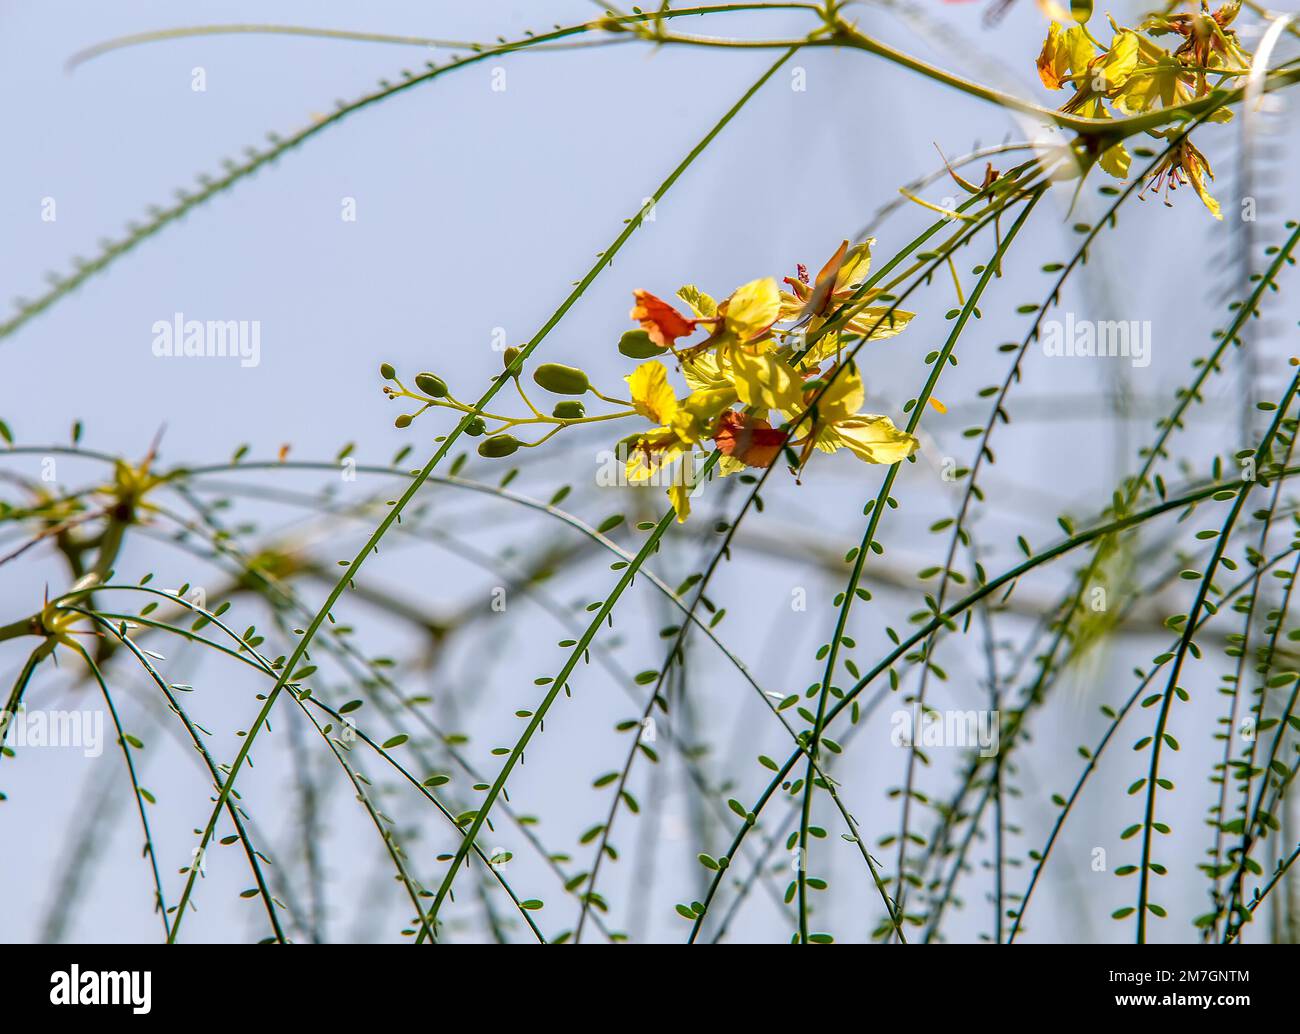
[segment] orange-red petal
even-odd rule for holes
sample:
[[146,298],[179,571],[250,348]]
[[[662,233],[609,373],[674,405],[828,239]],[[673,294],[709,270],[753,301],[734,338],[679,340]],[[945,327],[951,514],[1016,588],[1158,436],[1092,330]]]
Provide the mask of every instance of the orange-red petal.
[[647,291],[636,289],[634,293],[635,305],[630,314],[648,334],[652,342],[662,348],[671,348],[677,338],[689,336],[696,330],[697,321],[685,317],[671,305]]
[[772,428],[766,420],[747,416],[742,412],[731,410],[723,414],[714,440],[722,454],[736,459],[751,467],[769,467],[779,454],[787,438],[786,432]]

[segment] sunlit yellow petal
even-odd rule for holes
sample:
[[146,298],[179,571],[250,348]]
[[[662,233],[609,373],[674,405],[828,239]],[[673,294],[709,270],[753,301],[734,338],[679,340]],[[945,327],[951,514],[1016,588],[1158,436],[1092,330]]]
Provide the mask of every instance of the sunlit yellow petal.
[[660,428],[637,440],[627,456],[625,467],[625,476],[630,483],[637,483],[649,480],[661,470],[670,465],[683,454],[684,448],[677,435],[670,428]]
[[[1061,43],[1066,55],[1066,64],[1070,72],[1075,75],[1080,75],[1086,72],[1091,62],[1097,55],[1096,49],[1081,26],[1075,25],[1062,34]],[[1087,85],[1081,82],[1075,85]]]
[[775,280],[771,277],[750,282],[737,289],[724,304],[724,316],[726,329],[743,341],[753,337],[765,331],[777,320],[781,307],[780,293]]
[[735,386],[729,383],[722,387],[697,390],[680,402],[671,422],[671,427],[681,441],[692,444],[699,442],[709,431],[718,416],[737,401],[737,392]]
[[891,312],[889,307],[868,307],[860,311],[844,328],[850,336],[865,336],[872,341],[889,339],[903,331],[914,317],[914,313],[896,309]]
[[875,238],[868,238],[848,251],[836,277],[835,293],[855,288],[867,279],[871,265],[871,247],[875,242]]
[[780,292],[779,296],[780,302],[778,313],[778,322],[795,319],[802,311],[804,304],[802,300],[793,293],[785,292]]
[[712,297],[700,291],[693,285],[685,285],[677,292],[677,296],[691,308],[698,317],[707,318],[713,317],[716,313],[717,305]]
[[1094,75],[1099,71],[1105,78],[1105,91],[1109,91],[1123,86],[1137,67],[1138,61],[1139,38],[1137,33],[1126,29],[1116,35],[1113,40],[1104,60],[1094,70]]
[[687,383],[692,391],[706,390],[731,386],[730,360],[722,355],[706,352],[700,352],[682,360],[682,372]]
[[694,457],[687,459],[670,487],[667,494],[676,513],[676,519],[678,523],[684,523],[689,516],[691,510],[690,497],[695,487],[695,476]]
[[1126,179],[1131,163],[1131,156],[1123,144],[1115,144],[1102,153],[1097,164],[1108,174],[1118,179]]
[[728,456],[722,456],[717,467],[721,477],[725,477],[737,473],[741,473],[747,469],[746,464],[742,461],[734,457]]
[[[1223,216],[1220,205],[1210,192],[1205,184],[1201,171],[1201,167],[1195,162],[1188,162],[1185,166],[1186,173],[1191,184],[1206,207],[1216,219],[1222,221]],[[1208,165],[1204,170],[1208,172]]]
[[865,390],[860,376],[854,364],[849,364],[831,379],[831,375],[827,374],[829,385],[816,403],[819,423],[837,424],[841,421],[856,416],[865,399]]
[[733,354],[731,362],[736,394],[746,406],[787,411],[802,409],[803,380],[789,364],[770,353],[756,356],[738,350]]
[[667,382],[667,371],[663,364],[655,359],[639,365],[626,379],[634,409],[642,415],[659,424],[669,424],[677,410],[677,400],[671,387]]
[[911,456],[918,446],[918,440],[912,435],[896,427],[888,417],[875,415],[864,415],[855,419],[837,422],[834,429],[844,445],[860,458],[869,463],[886,464],[897,463]]
[[1065,49],[1061,46],[1060,25],[1053,20],[1037,61],[1037,68],[1042,82],[1048,89],[1057,90],[1062,88],[1066,67],[1067,55]]

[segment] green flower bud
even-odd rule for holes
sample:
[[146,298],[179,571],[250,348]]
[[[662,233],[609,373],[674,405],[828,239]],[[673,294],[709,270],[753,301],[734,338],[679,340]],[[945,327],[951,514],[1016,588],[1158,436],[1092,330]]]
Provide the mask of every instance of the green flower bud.
[[[503,355],[503,364],[506,369],[509,369],[511,365],[523,349],[513,346],[506,349]],[[518,377],[517,372],[511,375]]]
[[567,400],[556,403],[552,415],[557,418],[568,420],[576,420],[585,417],[585,408],[582,402],[578,400]]
[[480,455],[489,458],[501,458],[511,455],[520,447],[520,443],[514,436],[507,434],[498,434],[486,439],[479,445],[477,450]]
[[639,360],[653,358],[663,354],[667,350],[654,345],[645,330],[638,329],[625,332],[621,337],[618,344],[618,349],[620,353],[629,358]]
[[380,365],[381,377],[386,380],[392,380],[395,376],[395,369],[392,364],[385,362]]
[[402,429],[410,426],[413,418],[410,414],[404,414],[399,415],[394,422],[395,427]]
[[429,396],[435,398],[445,397],[448,393],[447,385],[442,379],[431,373],[423,372],[416,375],[415,382],[416,388]]
[[636,432],[621,439],[616,443],[614,451],[617,459],[625,462],[631,455],[643,436],[641,432]]
[[486,426],[485,422],[481,416],[475,416],[466,426],[464,434],[476,437],[480,436],[485,432]]
[[544,389],[556,394],[567,395],[582,395],[589,389],[589,381],[585,372],[576,368],[548,362],[537,367],[533,375],[535,382]]

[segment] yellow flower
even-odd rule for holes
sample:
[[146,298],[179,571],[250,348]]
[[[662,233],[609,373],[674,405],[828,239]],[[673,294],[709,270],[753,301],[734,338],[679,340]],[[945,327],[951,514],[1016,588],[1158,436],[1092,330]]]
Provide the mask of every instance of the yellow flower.
[[1061,90],[1066,81],[1075,81],[1076,89],[1080,88],[1077,80],[1086,73],[1091,63],[1097,55],[1096,50],[1081,26],[1073,26],[1063,32],[1060,25],[1054,21],[1050,24],[1047,36],[1037,62],[1037,66],[1041,80],[1048,89]]
[[[1242,48],[1235,32],[1230,26],[1240,11],[1241,0],[1234,0],[1209,13],[1165,15],[1159,14],[1150,15],[1141,27],[1152,35],[1177,34],[1185,39],[1174,55],[1190,64],[1204,68],[1246,69],[1251,65],[1251,55]],[[1198,88],[1198,96],[1206,91]]]
[[1114,107],[1122,114],[1133,115],[1154,108],[1157,102],[1165,108],[1192,99],[1191,77],[1183,70],[1182,64],[1166,52],[1160,51],[1158,55],[1135,74],[1131,76],[1113,98]]
[[[913,435],[896,427],[889,417],[857,412],[866,399],[861,377],[852,364],[836,375],[834,370],[827,375],[828,386],[818,399],[815,391],[807,392],[799,409],[811,407],[810,415],[793,430],[809,429],[797,443],[803,446],[800,461],[801,468],[813,447],[829,453],[845,447],[867,463],[891,464],[900,462],[913,454],[920,443]],[[800,414],[787,409],[784,414],[792,423]]]
[[[632,313],[657,347],[672,349],[691,392],[680,399],[669,382],[667,367],[655,358],[642,363],[626,378],[632,410],[657,426],[623,441],[619,448],[629,482],[665,484],[679,522],[687,519],[697,476],[697,460],[710,445],[716,449],[717,471],[724,475],[746,469],[772,466],[788,444],[803,446],[801,467],[814,447],[830,452],[845,447],[867,462],[894,463],[911,455],[918,445],[915,437],[897,429],[887,417],[857,412],[864,400],[861,379],[850,365],[818,399],[805,380],[823,359],[839,350],[842,334],[870,338],[890,337],[906,326],[913,314],[864,305],[873,296],[863,288],[870,269],[871,239],[851,248],[846,240],[811,284],[802,265],[797,280],[787,279],[793,291],[783,295],[773,277],[747,282],[719,303],[693,285],[682,286],[677,295],[695,316],[692,320],[643,290],[634,293],[638,306]],[[796,329],[821,327],[851,299],[855,309],[835,334],[822,334],[811,352],[792,341],[794,330],[773,329],[781,322],[797,321]],[[713,328],[706,341],[678,351],[673,344],[701,324]],[[806,428],[801,440],[789,440]]]
[[661,425],[660,431],[673,433],[685,445],[695,444],[708,436],[711,425],[721,412],[737,401],[737,390],[732,381],[730,364],[711,354],[705,353],[683,359],[683,370],[692,392],[682,400],[677,398],[667,380],[667,370],[661,362],[654,360],[643,363],[627,378],[633,407],[636,412]]
[[683,455],[687,447],[670,428],[659,428],[633,439],[626,457],[625,472],[627,480],[633,484],[650,480],[662,470],[670,466]]
[[[785,282],[792,290],[781,295],[781,319],[801,321],[800,333],[805,338],[814,334],[843,306],[851,301],[869,276],[873,237],[851,248],[846,239],[810,284],[806,268],[801,263],[796,277],[786,277]],[[838,332],[821,335],[809,350],[802,348],[799,339],[792,333],[786,335],[786,343],[811,366],[837,353],[841,347],[841,336],[863,337],[869,340],[885,340],[901,332],[913,318],[913,313],[881,307],[866,306],[857,310]],[[854,304],[868,301],[874,292],[865,292]]]
[[[1148,63],[1163,52],[1132,30],[1116,28],[1109,49],[1099,55],[1085,29],[1076,25],[1064,31],[1053,21],[1037,63],[1040,78],[1049,89],[1061,89],[1066,81],[1073,83],[1076,91],[1060,110],[1096,120],[1112,117],[1103,102],[1109,98],[1121,112],[1129,113],[1126,105],[1150,103],[1149,92],[1163,90],[1165,85],[1146,73]],[[1128,175],[1131,158],[1122,142],[1099,153],[1086,147],[1082,153],[1085,164],[1090,165],[1094,161],[1111,176],[1122,179]]]
[[1077,63],[1085,60],[1084,54],[1092,54],[1092,45],[1087,39],[1073,44],[1069,60],[1076,94],[1060,108],[1064,112],[1077,112],[1087,117],[1108,117],[1100,102],[1102,98],[1111,96],[1123,88],[1138,66],[1140,39],[1134,31],[1125,29],[1116,33],[1112,40],[1110,49],[1103,54],[1088,59],[1081,66]]
[[1169,206],[1168,193],[1184,183],[1190,183],[1206,207],[1217,220],[1222,220],[1222,212],[1219,204],[1209,191],[1203,177],[1213,180],[1214,175],[1204,155],[1188,139],[1184,139],[1169,151],[1152,172],[1147,187],[1143,188],[1143,194],[1147,189],[1164,190],[1166,196],[1165,203]]

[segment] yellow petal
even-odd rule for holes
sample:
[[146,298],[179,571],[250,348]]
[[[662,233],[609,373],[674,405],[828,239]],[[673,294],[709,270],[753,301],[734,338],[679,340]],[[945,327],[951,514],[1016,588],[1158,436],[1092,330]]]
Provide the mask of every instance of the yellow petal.
[[843,420],[856,416],[865,399],[865,389],[855,364],[849,364],[837,374],[816,403],[818,423],[837,424]]
[[677,296],[691,308],[699,318],[712,318],[716,314],[717,304],[712,297],[700,291],[693,285],[685,285],[677,292]]
[[667,494],[676,513],[677,523],[684,523],[690,515],[690,497],[695,487],[695,472],[694,457],[687,460],[669,488]]
[[[1066,66],[1071,73],[1077,75],[1085,73],[1093,59],[1098,55],[1082,26],[1075,25],[1063,33],[1061,42],[1065,53]],[[1085,81],[1075,85],[1086,85]]]
[[770,353],[755,356],[738,349],[733,353],[731,362],[736,394],[746,406],[787,411],[802,409],[803,380],[791,366]]
[[1042,82],[1048,89],[1057,90],[1062,89],[1067,56],[1061,44],[1060,25],[1053,20],[1037,61],[1037,68]]
[[1116,144],[1103,152],[1098,162],[1103,171],[1120,180],[1127,178],[1131,163],[1131,157],[1123,144]]
[[723,455],[720,460],[717,468],[722,478],[732,474],[744,472],[747,468],[746,464],[742,461],[734,457]]
[[1106,83],[1105,90],[1109,91],[1123,86],[1137,67],[1138,60],[1139,38],[1136,32],[1126,29],[1115,36],[1104,60],[1097,67],[1105,77]]
[[750,282],[737,289],[723,304],[726,328],[743,341],[764,332],[777,320],[780,310],[780,293],[775,280],[770,277]]
[[667,370],[659,360],[652,360],[640,365],[626,379],[634,408],[638,413],[659,424],[669,424],[677,410],[678,403],[672,388],[667,382]]
[[675,511],[677,523],[683,523],[688,519],[690,512],[690,490],[684,486],[674,485],[668,489],[668,496]]
[[875,242],[875,238],[868,238],[848,251],[835,279],[835,293],[857,287],[867,279],[871,265],[871,247]]
[[708,352],[700,352],[682,360],[682,372],[687,383],[692,391],[706,390],[731,386],[730,360]]
[[803,311],[804,303],[795,295],[788,292],[779,292],[780,304],[778,315],[778,321],[784,321],[794,319]]
[[737,401],[737,392],[735,386],[729,383],[722,387],[697,390],[680,402],[671,423],[671,428],[683,442],[691,444],[699,442],[710,430],[719,414]]
[[[1222,212],[1219,204],[1209,191],[1204,182],[1199,165],[1194,161],[1185,163],[1184,169],[1191,184],[1206,207],[1216,219],[1222,221]],[[1209,172],[1208,165],[1205,172]]]
[[649,480],[659,471],[670,465],[683,454],[684,449],[676,434],[670,428],[659,428],[637,440],[627,457],[625,467],[625,474],[629,482],[634,483]]
[[1180,64],[1172,57],[1166,54],[1157,59],[1144,65],[1142,75],[1130,75],[1120,92],[1113,98],[1115,107],[1120,113],[1129,115],[1136,114],[1154,107],[1157,100],[1166,107],[1178,102]]
[[845,327],[846,332],[852,335],[866,336],[869,341],[884,340],[894,337],[905,329],[914,317],[914,313],[896,309],[891,312],[887,306],[880,307],[868,307],[860,311]]
[[880,464],[894,464],[911,456],[918,446],[918,440],[912,435],[896,427],[888,417],[877,415],[864,415],[853,419],[839,422],[833,428],[843,445],[866,462]]

